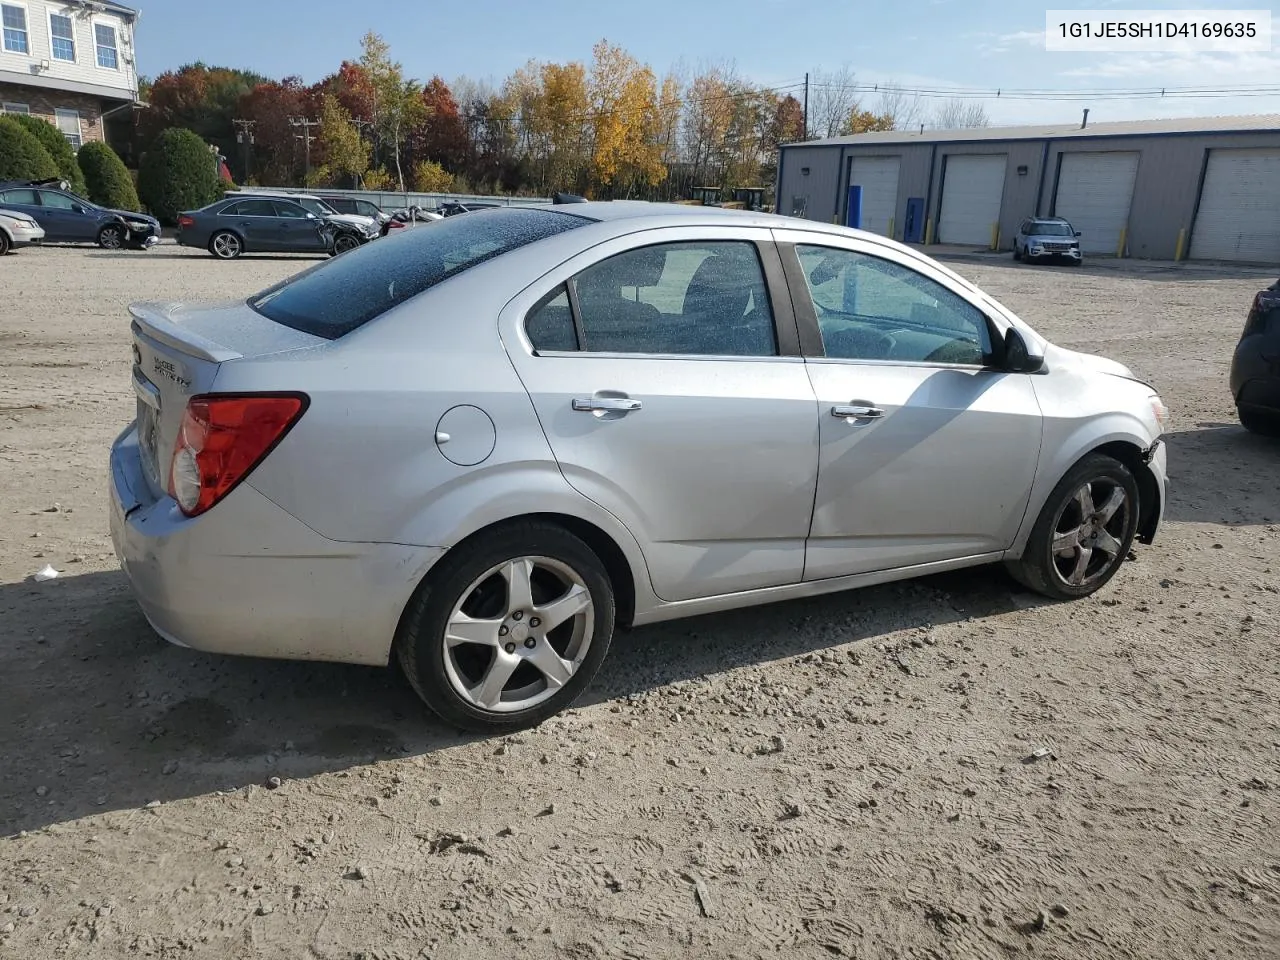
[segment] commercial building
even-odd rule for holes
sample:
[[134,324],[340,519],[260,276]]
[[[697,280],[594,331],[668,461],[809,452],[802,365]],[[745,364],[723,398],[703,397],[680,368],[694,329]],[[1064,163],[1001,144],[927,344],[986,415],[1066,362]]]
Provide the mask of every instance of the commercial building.
[[55,124],[75,149],[86,141],[109,139],[104,118],[119,118],[127,128],[132,108],[137,101],[138,85],[134,49],[134,28],[138,15],[135,9],[104,0],[0,0],[0,112],[38,115]]
[[954,244],[1010,251],[1018,224],[1027,216],[1063,216],[1081,231],[1085,253],[1157,259],[1209,259],[1280,264],[1280,116],[1266,115],[929,131],[878,132],[783,145],[779,158],[777,210],[784,214],[854,226],[908,242]]

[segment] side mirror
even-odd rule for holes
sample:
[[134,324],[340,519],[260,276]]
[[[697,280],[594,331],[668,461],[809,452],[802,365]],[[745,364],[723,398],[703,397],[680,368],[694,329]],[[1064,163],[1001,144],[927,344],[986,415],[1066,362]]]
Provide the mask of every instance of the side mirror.
[[1025,373],[1034,373],[1040,371],[1044,365],[1044,357],[1033,353],[1024,337],[1017,328],[1010,327],[1005,334],[1004,365],[1004,369],[1010,372]]
[[314,213],[308,212],[306,214],[306,218],[313,221],[319,219]]
[[1075,231],[1074,235],[1078,238],[1082,236],[1082,232],[1080,231]]

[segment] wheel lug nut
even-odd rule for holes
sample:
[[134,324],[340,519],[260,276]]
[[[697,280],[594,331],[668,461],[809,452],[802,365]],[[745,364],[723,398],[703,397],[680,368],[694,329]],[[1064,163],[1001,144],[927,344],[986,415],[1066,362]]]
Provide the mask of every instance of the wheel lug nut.
[[523,614],[521,611],[517,611],[512,614],[512,619],[518,621],[523,618]]
[[505,624],[499,627],[498,632],[500,636],[505,636],[509,633],[509,629]]
[[516,643],[506,643],[505,648],[506,652],[510,654],[515,652],[516,648]]
[[536,628],[540,626],[541,622],[539,618],[535,617],[532,617],[529,622],[530,627]]
[[534,637],[530,637],[525,640],[524,644],[526,648],[533,649],[536,645],[536,641]]

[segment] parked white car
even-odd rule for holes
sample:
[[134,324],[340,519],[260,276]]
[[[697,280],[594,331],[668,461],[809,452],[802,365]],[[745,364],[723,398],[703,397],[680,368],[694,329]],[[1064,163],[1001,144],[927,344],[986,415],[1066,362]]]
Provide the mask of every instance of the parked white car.
[[41,242],[45,236],[45,231],[36,220],[21,212],[0,208],[0,257],[15,249]]

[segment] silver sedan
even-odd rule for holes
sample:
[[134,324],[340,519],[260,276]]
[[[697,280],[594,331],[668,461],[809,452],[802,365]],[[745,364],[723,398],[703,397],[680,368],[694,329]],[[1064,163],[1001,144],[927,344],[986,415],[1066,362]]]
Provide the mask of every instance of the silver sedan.
[[131,307],[137,417],[111,448],[111,527],[116,550],[148,621],[176,644],[225,653],[386,665],[395,656],[424,701],[450,724],[494,731],[535,724],[578,698],[602,662],[617,624],[643,624],[1002,561],[1029,588],[1063,601],[1096,592],[1117,572],[1135,540],[1151,543],[1165,507],[1164,408],[1154,389],[1118,363],[1052,346],[1007,309],[942,264],[882,237],[805,221],[711,208],[618,202],[484,210],[390,237],[309,269],[240,303],[143,303]]

